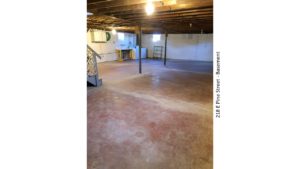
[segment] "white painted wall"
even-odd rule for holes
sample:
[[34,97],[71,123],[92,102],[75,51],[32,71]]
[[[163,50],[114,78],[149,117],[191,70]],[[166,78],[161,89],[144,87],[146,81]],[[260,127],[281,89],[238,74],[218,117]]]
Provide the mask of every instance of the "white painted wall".
[[136,35],[134,34],[128,33],[124,33],[124,40],[120,41],[122,40],[118,40],[117,43],[117,48],[135,48],[136,44]]
[[[213,61],[213,34],[168,34],[167,54],[167,58],[176,59],[190,60],[207,61]],[[117,60],[117,56],[116,49],[125,48],[130,48],[134,49],[134,53],[137,54],[139,50],[136,50],[136,35],[131,33],[124,33],[124,40],[118,40],[118,36],[111,33],[111,39],[106,43],[93,43],[91,38],[92,33],[87,31],[87,37],[88,45],[92,48],[103,57],[101,60],[97,59],[97,63],[98,62],[112,61]],[[162,33],[160,41],[154,42],[152,41],[153,35],[151,34],[143,34],[142,39],[142,47],[148,50],[142,49],[142,57],[143,59],[147,53],[148,58],[153,56],[153,46],[165,46],[165,35]],[[164,50],[163,55],[164,57]]]
[[93,43],[92,40],[92,33],[93,32],[89,31],[87,33],[87,44],[94,50],[99,54],[100,54],[102,58],[101,60],[97,58],[97,62],[99,62],[112,61],[117,60],[117,56],[116,49],[125,48],[135,48],[136,44],[136,35],[134,34],[128,33],[124,33],[124,40],[118,40],[117,34],[115,35],[114,36],[110,30],[111,38],[108,42],[104,43]]
[[[213,61],[213,34],[169,34],[168,36],[167,51],[167,58],[176,59],[190,60],[205,61]],[[165,44],[165,36],[163,33],[161,36],[161,40],[157,42],[153,42],[152,39],[152,34],[144,34],[142,37],[142,47],[148,48],[148,57],[152,57],[153,55],[153,46],[164,46]]]

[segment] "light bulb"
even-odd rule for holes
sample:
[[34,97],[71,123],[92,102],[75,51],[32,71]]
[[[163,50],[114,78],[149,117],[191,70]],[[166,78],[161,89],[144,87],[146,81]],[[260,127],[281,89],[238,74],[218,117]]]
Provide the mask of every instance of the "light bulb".
[[148,2],[146,6],[146,11],[147,15],[149,15],[153,14],[154,10],[154,5],[150,2]]
[[116,34],[116,30],[114,28],[112,31],[113,36],[114,35]]

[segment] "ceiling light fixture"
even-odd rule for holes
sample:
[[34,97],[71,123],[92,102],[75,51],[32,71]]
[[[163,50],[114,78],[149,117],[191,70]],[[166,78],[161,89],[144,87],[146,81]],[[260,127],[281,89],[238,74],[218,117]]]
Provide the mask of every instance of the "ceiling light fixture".
[[152,2],[152,0],[148,0],[146,7],[146,10],[145,8],[147,15],[149,15],[153,14],[154,10],[154,6]]
[[113,29],[112,32],[113,36],[114,35],[117,33],[115,29]]

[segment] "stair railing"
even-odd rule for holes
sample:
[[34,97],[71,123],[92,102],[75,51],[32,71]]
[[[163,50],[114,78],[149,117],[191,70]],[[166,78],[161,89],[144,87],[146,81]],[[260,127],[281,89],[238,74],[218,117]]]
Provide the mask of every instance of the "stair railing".
[[91,83],[96,86],[99,86],[100,84],[98,72],[97,61],[96,57],[99,57],[97,58],[101,59],[101,56],[96,52],[88,45],[87,46],[87,80]]

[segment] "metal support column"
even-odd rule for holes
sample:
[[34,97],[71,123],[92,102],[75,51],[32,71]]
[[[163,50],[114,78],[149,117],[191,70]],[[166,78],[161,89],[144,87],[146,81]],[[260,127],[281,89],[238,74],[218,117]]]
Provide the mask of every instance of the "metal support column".
[[141,48],[142,44],[142,33],[141,24],[139,27],[139,72],[141,75],[142,71],[142,62],[141,57],[142,51],[141,53],[142,47]]
[[165,33],[165,45],[164,58],[164,66],[166,66],[166,62],[167,48],[167,39],[168,35],[169,34]]

